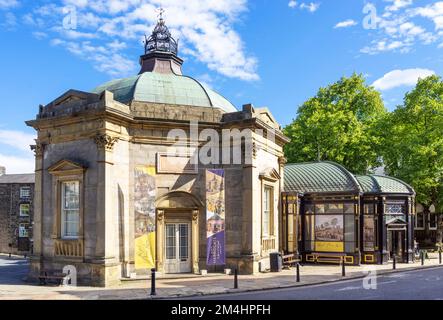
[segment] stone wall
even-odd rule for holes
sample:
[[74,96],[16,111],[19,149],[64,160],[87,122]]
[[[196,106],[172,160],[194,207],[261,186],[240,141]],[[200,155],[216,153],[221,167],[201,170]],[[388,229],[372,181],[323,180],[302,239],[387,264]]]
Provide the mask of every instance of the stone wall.
[[[28,254],[28,251],[19,250],[18,236],[19,224],[24,223],[28,224],[29,228],[29,246],[32,250],[32,239],[33,235],[32,230],[33,212],[34,184],[0,184],[0,253],[24,254]],[[30,213],[29,217],[20,217],[20,204],[30,204]],[[30,198],[20,198],[20,187],[30,187]],[[10,249],[9,244],[13,244]]]

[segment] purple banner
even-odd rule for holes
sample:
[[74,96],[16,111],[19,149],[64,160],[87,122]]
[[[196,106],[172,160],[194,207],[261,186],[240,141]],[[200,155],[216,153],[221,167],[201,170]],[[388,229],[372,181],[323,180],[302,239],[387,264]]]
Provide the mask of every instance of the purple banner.
[[206,170],[206,201],[207,223],[207,265],[225,265],[225,213],[224,170],[220,169]]

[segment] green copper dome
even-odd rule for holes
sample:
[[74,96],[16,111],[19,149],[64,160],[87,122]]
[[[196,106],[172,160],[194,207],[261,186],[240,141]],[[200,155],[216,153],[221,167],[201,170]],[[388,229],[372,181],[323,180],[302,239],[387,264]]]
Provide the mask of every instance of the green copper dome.
[[398,179],[388,176],[370,175],[364,176],[355,176],[363,189],[364,193],[377,193],[375,194],[384,193],[407,194],[414,194],[415,192],[413,188],[404,182]]
[[287,192],[312,193],[335,193],[339,192],[352,193],[360,193],[361,191],[360,185],[352,174],[342,166],[336,163],[324,161],[326,162],[315,162],[305,163],[287,164],[284,168],[284,190]]
[[145,72],[135,76],[128,78],[110,81],[94,89],[92,92],[99,94],[106,90],[114,93],[114,99],[122,103],[128,104],[133,101],[175,105],[195,106],[212,108],[218,108],[226,112],[237,112],[237,109],[229,101],[219,94],[192,78],[186,76],[178,75],[171,73]]

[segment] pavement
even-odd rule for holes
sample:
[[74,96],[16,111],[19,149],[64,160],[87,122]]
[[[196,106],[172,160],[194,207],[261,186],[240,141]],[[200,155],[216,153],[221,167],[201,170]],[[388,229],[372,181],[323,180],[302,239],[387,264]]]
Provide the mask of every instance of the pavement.
[[379,276],[368,281],[362,281],[362,279],[347,280],[309,286],[253,292],[234,293],[222,295],[214,295],[188,298],[183,300],[212,300],[216,301],[231,300],[252,300],[256,301],[285,300],[443,300],[443,268],[430,268],[392,273]]
[[364,278],[371,272],[381,276],[397,272],[435,268],[443,271],[443,265],[440,269],[438,255],[430,253],[430,259],[426,259],[424,267],[420,262],[407,264],[397,263],[397,270],[392,270],[392,264],[380,265],[346,266],[346,277],[342,277],[340,265],[305,265],[300,268],[301,281],[297,284],[295,274],[295,269],[288,270],[278,273],[262,273],[255,275],[239,275],[239,289],[233,289],[234,281],[233,276],[225,275],[214,275],[189,278],[165,279],[158,279],[156,285],[157,296],[150,296],[150,280],[123,281],[119,286],[107,288],[60,286],[42,286],[24,282],[28,268],[28,260],[20,257],[9,257],[0,255],[0,300],[121,300],[144,299],[174,299],[186,297],[199,297],[211,295],[230,294],[297,287],[333,283],[339,281]]

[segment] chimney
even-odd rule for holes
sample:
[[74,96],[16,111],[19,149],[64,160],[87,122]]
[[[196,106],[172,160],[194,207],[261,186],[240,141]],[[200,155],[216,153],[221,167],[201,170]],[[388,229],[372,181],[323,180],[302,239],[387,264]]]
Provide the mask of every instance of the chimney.
[[6,168],[2,166],[0,166],[0,176],[2,176],[6,174]]

